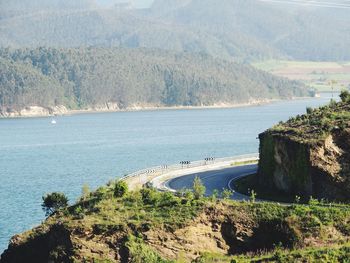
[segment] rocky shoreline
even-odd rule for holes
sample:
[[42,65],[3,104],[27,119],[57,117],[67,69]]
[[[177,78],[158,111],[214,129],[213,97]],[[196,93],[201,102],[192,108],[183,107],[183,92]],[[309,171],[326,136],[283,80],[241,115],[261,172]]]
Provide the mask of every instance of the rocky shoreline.
[[135,104],[125,108],[121,108],[117,103],[106,103],[102,105],[96,105],[96,106],[83,109],[75,110],[71,110],[66,107],[62,105],[52,107],[30,106],[24,108],[20,110],[6,111],[0,111],[0,118],[21,118],[42,117],[57,116],[79,114],[92,113],[136,111],[159,110],[190,109],[210,109],[229,108],[244,107],[264,105],[270,103],[278,101],[277,99],[263,99],[261,100],[251,100],[245,103],[218,103],[211,105],[189,106],[170,106],[154,105],[150,104],[146,105]]

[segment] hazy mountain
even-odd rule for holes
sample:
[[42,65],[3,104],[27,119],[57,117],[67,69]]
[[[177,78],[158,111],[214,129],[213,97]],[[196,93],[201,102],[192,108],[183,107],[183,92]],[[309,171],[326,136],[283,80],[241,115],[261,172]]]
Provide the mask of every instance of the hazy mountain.
[[44,12],[51,11],[74,10],[78,10],[96,8],[95,1],[93,0],[76,0],[72,1],[68,0],[13,0],[9,1],[5,0],[0,0],[0,18],[4,18],[13,16],[17,16],[28,15],[32,13]]
[[[350,59],[350,17],[347,9],[340,9],[309,6],[288,5],[264,2],[256,0],[222,0],[218,3],[214,0],[156,0],[151,8],[142,10],[136,9],[107,8],[101,9],[93,0],[65,1],[53,0],[49,1],[39,0],[32,1],[14,0],[7,3],[3,0],[0,3],[1,8],[0,31],[0,46],[30,47],[43,46],[67,47],[90,46],[141,47],[166,49],[177,51],[204,52],[211,55],[227,59],[236,58],[243,60],[252,60],[275,57],[288,57],[298,59],[323,60],[345,60]],[[13,10],[21,10],[26,12],[19,15],[13,15]]]
[[[178,9],[169,8],[167,13],[163,11],[161,19],[174,24],[185,26],[192,29],[201,29],[228,43],[238,43],[238,48],[253,47],[245,50],[249,58],[254,47],[267,47],[271,50],[277,51],[284,55],[297,59],[326,60],[350,59],[350,51],[347,47],[350,43],[350,20],[349,9],[333,8],[327,8],[318,6],[290,5],[251,0],[222,0],[218,3],[214,0],[182,0],[173,2],[178,2]],[[158,11],[159,5],[167,6],[163,3],[171,1],[156,0],[152,8]],[[151,12],[152,17],[158,12]],[[260,55],[256,52],[253,56]]]

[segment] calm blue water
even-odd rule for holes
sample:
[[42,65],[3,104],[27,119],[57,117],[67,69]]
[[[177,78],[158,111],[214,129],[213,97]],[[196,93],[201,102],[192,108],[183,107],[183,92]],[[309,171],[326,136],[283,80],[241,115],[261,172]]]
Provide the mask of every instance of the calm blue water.
[[94,188],[132,171],[151,166],[176,163],[182,160],[198,160],[210,156],[221,157],[258,152],[257,135],[272,125],[293,115],[305,112],[306,105],[314,107],[329,101],[330,96],[326,94],[322,98],[280,102],[262,106],[228,109],[176,110],[168,110],[77,115],[58,117],[56,125],[51,125],[51,118],[17,119],[0,119],[0,252],[5,249],[11,236],[39,224],[45,218],[41,206],[41,198],[43,194],[54,191],[64,191],[73,202],[80,195],[82,185],[86,184]]

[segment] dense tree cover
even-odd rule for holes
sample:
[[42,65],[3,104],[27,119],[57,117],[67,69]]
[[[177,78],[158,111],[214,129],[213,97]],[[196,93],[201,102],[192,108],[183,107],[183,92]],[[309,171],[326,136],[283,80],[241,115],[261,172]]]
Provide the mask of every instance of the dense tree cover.
[[15,107],[15,109],[21,109],[27,106],[34,105],[56,105],[65,104],[62,100],[64,97],[64,89],[57,80],[49,76],[43,74],[34,68],[33,68],[31,64],[23,63],[15,63],[7,59],[0,58],[0,108],[6,107],[10,108]]
[[219,103],[231,104],[266,98],[288,98],[294,96],[303,96],[308,94],[306,88],[300,83],[279,78],[247,66],[218,59],[202,54],[193,55],[186,53],[173,53],[157,50],[105,48],[54,49],[52,48],[39,48],[35,49],[0,49],[0,106],[3,111],[19,110],[26,106],[37,106],[50,107],[58,105],[64,105],[72,109],[76,109],[104,105],[108,103],[117,103],[119,108],[125,108],[137,105],[141,106],[208,105]]
[[221,0],[219,4],[216,0],[157,0],[151,8],[145,10],[112,8],[108,9],[98,9],[93,0],[65,1],[49,0],[51,1],[37,0],[33,1],[21,0],[8,1],[0,0],[0,46],[32,47],[43,46],[66,47],[92,46],[117,47],[135,47],[158,48],[177,51],[202,52],[225,59],[238,58],[242,60],[251,60],[281,57],[308,60],[350,60],[350,52],[348,48],[350,42],[350,17],[347,9],[322,8],[318,7],[278,4],[273,4],[256,0]]

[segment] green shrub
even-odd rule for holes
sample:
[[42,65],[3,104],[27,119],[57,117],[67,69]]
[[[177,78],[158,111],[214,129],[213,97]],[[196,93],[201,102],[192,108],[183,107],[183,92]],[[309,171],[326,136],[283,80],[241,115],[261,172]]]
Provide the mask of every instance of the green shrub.
[[56,212],[58,210],[62,208],[64,208],[68,206],[68,199],[65,195],[64,193],[54,192],[53,193],[47,194],[48,195],[42,197],[43,201],[42,205],[42,209],[44,210],[46,216],[49,216]]
[[155,189],[151,188],[145,188],[140,190],[142,198],[143,204],[148,205],[157,205],[159,201],[160,197],[159,195],[160,195]]
[[86,200],[90,195],[90,191],[91,193],[89,186],[86,184],[84,184],[82,188],[82,200]]
[[178,204],[179,203],[179,199],[172,193],[168,192],[163,192],[165,193],[161,193],[160,198],[159,206],[174,206]]
[[344,91],[341,91],[340,96],[342,102],[349,102],[350,100],[350,92],[346,90],[342,90]]
[[126,194],[128,190],[128,186],[126,182],[124,181],[119,181],[115,184],[114,191],[114,196],[118,198],[122,197]]
[[308,114],[312,114],[313,110],[311,107],[307,107],[306,110],[307,115]]
[[184,193],[184,195],[183,195],[186,200],[188,201],[192,201],[194,199],[194,195],[192,190],[187,189]]
[[93,196],[98,200],[101,200],[107,198],[108,190],[106,187],[100,187],[94,192]]
[[143,262],[152,263],[170,263],[174,261],[163,260],[154,250],[153,250],[140,239],[137,238],[133,236],[129,236],[127,243],[126,241],[126,246],[128,249],[131,262],[138,263],[145,263]]
[[217,199],[219,195],[219,191],[216,189],[214,189],[210,198],[212,202],[215,202]]
[[231,198],[233,194],[233,191],[226,188],[224,189],[223,190],[221,194],[222,198],[222,199],[227,200]]
[[203,197],[205,193],[206,189],[206,188],[203,184],[201,180],[198,176],[196,176],[193,182],[193,188],[194,198],[198,200],[199,199]]
[[254,190],[251,190],[250,193],[250,199],[252,203],[255,203],[257,194]]

